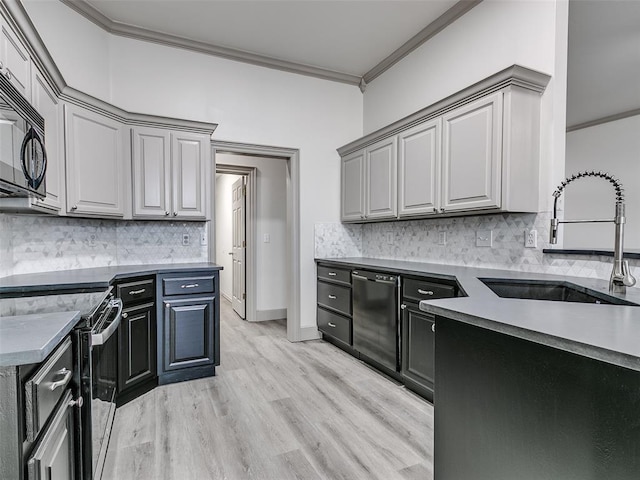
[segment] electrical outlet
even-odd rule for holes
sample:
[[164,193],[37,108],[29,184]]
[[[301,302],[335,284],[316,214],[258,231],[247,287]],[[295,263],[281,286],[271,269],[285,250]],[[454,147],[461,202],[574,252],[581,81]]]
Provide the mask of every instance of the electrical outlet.
[[386,238],[387,244],[392,245],[393,245],[394,241],[393,240],[393,234],[390,230],[389,232],[386,232]]
[[525,230],[524,234],[525,238],[525,247],[528,248],[537,248],[537,232],[534,228],[530,230]]
[[91,234],[88,239],[88,245],[91,247],[95,247],[96,245],[96,241],[97,237],[96,234]]
[[189,233],[183,233],[182,238],[182,245],[184,246],[188,246],[190,243],[190,237]]
[[438,233],[438,245],[446,245],[446,231],[441,231],[439,232]]
[[476,247],[492,247],[492,230],[481,230],[476,232]]

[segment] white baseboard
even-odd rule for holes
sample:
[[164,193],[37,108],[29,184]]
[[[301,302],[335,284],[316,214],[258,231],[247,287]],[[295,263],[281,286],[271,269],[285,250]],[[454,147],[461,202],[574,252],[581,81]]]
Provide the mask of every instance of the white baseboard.
[[300,327],[300,341],[314,340],[321,338],[320,332],[318,331],[317,326],[313,326],[309,327]]
[[260,310],[256,310],[256,317],[255,321],[259,322],[260,321],[267,321],[272,320],[287,319],[287,308],[282,309]]
[[232,298],[228,295],[226,293],[220,292],[222,297],[231,303],[232,302]]

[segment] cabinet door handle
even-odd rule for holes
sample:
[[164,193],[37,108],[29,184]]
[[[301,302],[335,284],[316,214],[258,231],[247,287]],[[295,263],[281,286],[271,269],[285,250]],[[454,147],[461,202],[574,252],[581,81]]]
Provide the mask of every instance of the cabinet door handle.
[[435,328],[435,323],[433,323],[431,327],[432,332],[434,332],[435,334],[436,326]]
[[194,288],[199,286],[198,282],[193,284],[189,284],[181,285],[181,288],[185,289],[186,288]]
[[333,323],[329,322],[328,322],[328,326],[334,328],[337,326]]
[[328,298],[333,300],[337,299],[337,296],[333,295],[328,295]]
[[429,291],[420,289],[418,289],[418,293],[419,293],[423,295],[434,295],[434,293],[433,291]]
[[73,205],[71,208],[71,210],[77,210],[78,206],[77,208],[77,205]]
[[165,216],[169,216],[170,214],[170,212],[169,211],[165,211]]
[[400,308],[403,310],[407,309],[406,308],[406,304],[401,304]]
[[12,79],[12,75],[10,71],[7,71],[6,73],[6,77],[9,81],[10,80]]
[[328,272],[328,276],[332,276],[332,277],[337,275],[337,273],[335,272]]
[[63,375],[62,379],[58,381],[52,382],[51,383],[49,387],[50,390],[53,391],[59,387],[64,386],[70,381],[72,375],[72,371],[67,369],[68,368],[64,367],[55,374],[58,375]]
[[144,288],[142,289],[130,291],[129,292],[130,295],[135,295],[144,293],[147,290]]
[[165,303],[165,308],[169,309],[171,305],[170,303],[166,302]]
[[173,212],[173,215],[174,217],[178,215],[178,213],[177,212]]
[[122,314],[122,318],[124,319],[128,318],[128,314],[129,313],[125,312]]

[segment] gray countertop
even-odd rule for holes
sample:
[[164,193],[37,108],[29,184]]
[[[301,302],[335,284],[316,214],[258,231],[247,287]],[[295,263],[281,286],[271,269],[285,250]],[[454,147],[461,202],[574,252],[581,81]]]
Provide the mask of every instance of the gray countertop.
[[[598,360],[640,371],[640,307],[615,305],[592,304],[500,298],[477,278],[533,279],[538,280],[562,280],[594,290],[608,294],[608,281],[586,278],[435,264],[354,257],[346,258],[316,259],[320,262],[327,262],[350,267],[375,269],[408,275],[429,276],[433,278],[456,279],[468,297],[424,301],[420,303],[421,310],[581,355]],[[640,287],[628,288],[625,296],[614,295],[629,301],[640,304]]]
[[[36,294],[53,298],[53,295],[80,290],[107,289],[112,282],[119,279],[166,273],[195,273],[223,269],[214,263],[185,263],[183,264],[131,265],[17,275],[0,278],[0,297],[10,298]],[[44,312],[26,315],[4,316],[0,315],[0,367],[21,365],[42,362],[53,350],[56,346],[73,328],[81,318],[80,311],[74,310],[59,312],[47,312],[47,307],[42,307]],[[35,297],[26,297],[24,301],[30,301]],[[22,299],[16,298],[16,302]]]
[[0,367],[23,365],[42,362],[55,348],[73,328],[80,319],[80,312],[75,311],[44,314],[25,315],[0,318]]
[[192,273],[209,270],[219,270],[223,268],[215,263],[203,262],[201,263],[163,264],[143,265],[127,265],[69,270],[15,275],[6,277],[0,277],[0,295],[28,293],[35,291],[52,291],[56,292],[81,288],[95,288],[108,287],[115,279],[166,273],[178,273],[182,271]]

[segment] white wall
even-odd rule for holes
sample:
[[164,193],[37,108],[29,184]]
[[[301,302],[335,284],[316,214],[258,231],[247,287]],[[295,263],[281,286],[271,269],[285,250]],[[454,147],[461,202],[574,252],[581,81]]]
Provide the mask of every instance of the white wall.
[[[256,308],[258,312],[266,312],[273,310],[286,309],[288,305],[288,286],[286,236],[286,161],[282,159],[235,155],[223,154],[217,154],[216,162],[220,164],[257,167],[257,233],[256,255],[257,261],[257,270],[256,274],[257,288]],[[265,233],[270,235],[270,243],[263,242]],[[220,227],[216,219],[216,228]]]
[[560,180],[564,170],[564,142],[566,91],[566,64],[568,3],[564,0],[534,1],[507,1],[485,0],[373,81],[367,88],[364,95],[364,134],[374,131],[432,104],[516,63],[551,75],[552,79],[543,95],[541,109],[541,210],[548,210],[553,184]]
[[[120,37],[108,36],[108,49],[99,43],[104,33],[75,13],[61,12],[68,7],[60,3],[25,0],[35,25],[68,83],[75,88],[85,91],[130,111],[220,123],[213,137],[224,140],[300,149],[300,223],[301,327],[315,327],[315,300],[314,223],[339,221],[339,158],[336,148],[362,136],[362,95],[357,87],[250,65],[197,53]],[[98,58],[87,58],[76,53],[77,48],[96,49]],[[107,66],[111,93],[101,86],[105,78],[102,74]],[[109,60],[101,58],[106,52],[111,55]]]
[[[567,133],[566,174],[570,175],[584,170],[593,170],[607,172],[620,179],[625,189],[626,211],[625,248],[640,250],[640,115],[575,131]],[[565,201],[565,218],[578,219],[605,218],[614,218],[614,190],[610,184],[600,179],[581,179],[567,187],[563,196]],[[598,248],[612,250],[614,245],[614,224],[587,224],[571,225],[563,224],[564,236],[563,247],[568,248]]]
[[232,297],[232,282],[233,278],[232,271],[233,265],[232,256],[227,254],[232,251],[232,185],[242,176],[229,174],[216,175],[214,207],[215,209],[215,262],[224,267],[220,274],[220,291],[223,296],[230,300]]

